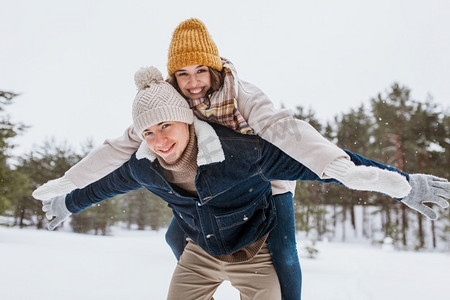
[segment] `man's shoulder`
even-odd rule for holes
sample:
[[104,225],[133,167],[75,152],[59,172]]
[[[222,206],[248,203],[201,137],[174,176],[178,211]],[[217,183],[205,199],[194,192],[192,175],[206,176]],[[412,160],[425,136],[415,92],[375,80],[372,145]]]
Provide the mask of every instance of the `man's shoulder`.
[[150,160],[146,158],[142,158],[138,159],[136,156],[136,152],[130,157],[129,161],[124,164],[124,165],[128,164],[128,166],[134,175],[139,174],[139,172],[143,170],[147,170],[150,168],[152,168],[152,164],[153,164]]

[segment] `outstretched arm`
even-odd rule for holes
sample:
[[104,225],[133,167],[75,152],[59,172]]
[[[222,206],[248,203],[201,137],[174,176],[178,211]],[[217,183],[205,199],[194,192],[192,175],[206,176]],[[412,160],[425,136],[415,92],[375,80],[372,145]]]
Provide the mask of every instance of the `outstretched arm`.
[[48,225],[48,230],[53,230],[73,213],[79,213],[92,205],[113,197],[119,194],[123,194],[133,190],[141,188],[141,186],[133,176],[130,167],[130,163],[127,162],[112,173],[82,189],[77,189],[66,195],[59,195],[48,200],[44,200],[42,209],[46,214],[47,219],[51,220]]
[[387,171],[383,171],[382,168],[369,168],[361,166],[355,166],[347,153],[325,138],[309,124],[293,117],[289,111],[275,109],[269,98],[257,87],[244,81],[239,81],[238,96],[238,106],[243,116],[256,133],[268,142],[277,147],[316,174],[319,178],[333,178],[350,188],[358,190],[367,190],[380,192],[399,198],[406,196],[410,190],[410,186],[405,178]]
[[[437,219],[437,213],[431,208],[424,203],[432,203],[444,208],[449,207],[450,193],[450,184],[446,179],[424,174],[408,174],[390,166],[366,158],[346,150],[346,152],[352,160],[350,162],[339,160],[327,171],[334,175],[333,178],[339,179],[321,179],[317,175],[277,149],[266,143],[268,146],[263,148],[263,174],[270,179],[307,180],[341,183],[350,188],[360,190],[380,192],[399,200],[406,205],[424,215],[431,220]],[[343,167],[339,164],[348,164]]]
[[349,159],[348,155],[341,149],[321,135],[319,132],[308,123],[293,117],[292,112],[286,109],[276,109],[269,97],[253,84],[239,80],[238,93],[238,108],[244,118],[257,135],[274,145],[311,170],[321,178],[325,178],[324,170],[330,163],[339,158]]
[[77,188],[82,188],[98,180],[120,167],[125,162],[129,160],[131,156],[138,148],[142,140],[134,131],[131,125],[120,137],[113,139],[108,139],[99,147],[90,152],[87,156],[67,171],[63,177],[49,181],[35,190],[32,194],[34,198],[41,200],[48,200],[59,195],[64,195]]
[[273,107],[273,103],[259,88],[245,81],[239,81],[238,94],[238,107],[243,116],[256,133],[270,143],[276,146],[291,157],[308,168],[320,178],[326,178],[335,179],[350,189],[381,192],[399,200],[403,198],[402,202],[431,219],[437,219],[436,215],[432,209],[422,203],[427,202],[434,203],[442,207],[448,207],[449,191],[450,184],[445,179],[439,178],[431,179],[430,175],[413,174],[411,180],[407,173],[398,173],[399,171],[374,161],[368,160],[360,156],[350,155],[342,150],[326,139],[308,123],[294,118],[287,110],[278,110]]

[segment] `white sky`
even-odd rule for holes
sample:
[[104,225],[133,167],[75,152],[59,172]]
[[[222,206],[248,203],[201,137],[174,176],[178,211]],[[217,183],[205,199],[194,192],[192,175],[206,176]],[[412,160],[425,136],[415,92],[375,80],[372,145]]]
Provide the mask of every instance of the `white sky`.
[[91,137],[97,145],[106,138],[120,135],[131,122],[131,104],[135,95],[134,72],[142,66],[155,65],[166,75],[167,52],[172,32],[181,21],[190,17],[200,18],[206,24],[222,55],[234,63],[240,77],[257,85],[270,96],[277,107],[282,104],[292,109],[299,105],[313,109],[321,121],[330,120],[337,114],[356,108],[387,89],[395,81],[412,89],[413,98],[423,100],[430,94],[447,108],[450,100],[450,0],[383,0],[373,1],[347,0],[268,1],[264,0],[197,1],[81,0],[72,1],[44,0],[37,1],[27,0],[8,1],[0,0],[0,89],[20,93],[14,104],[8,108],[12,120],[33,126],[17,141],[20,151],[27,151],[53,137],[59,142],[66,140],[75,147]]

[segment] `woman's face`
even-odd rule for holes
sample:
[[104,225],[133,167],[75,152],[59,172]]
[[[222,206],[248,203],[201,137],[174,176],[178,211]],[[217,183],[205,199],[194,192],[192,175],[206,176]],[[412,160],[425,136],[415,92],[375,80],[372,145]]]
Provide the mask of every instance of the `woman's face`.
[[188,98],[194,100],[204,98],[211,87],[211,79],[208,67],[203,65],[193,65],[181,68],[175,71],[174,75],[177,81],[177,83],[183,95]]

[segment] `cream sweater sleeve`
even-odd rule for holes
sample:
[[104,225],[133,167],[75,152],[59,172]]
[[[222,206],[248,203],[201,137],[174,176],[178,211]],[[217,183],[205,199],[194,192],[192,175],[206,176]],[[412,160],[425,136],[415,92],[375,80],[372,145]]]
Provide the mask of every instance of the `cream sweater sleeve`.
[[248,123],[258,135],[279,148],[292,157],[310,169],[320,177],[322,178],[326,177],[324,173],[327,166],[335,160],[341,157],[349,159],[348,155],[341,149],[325,138],[307,122],[294,118],[289,110],[283,110],[275,109],[270,99],[257,87],[245,81],[239,81],[238,92],[238,108],[241,113]]
[[129,126],[123,135],[117,138],[105,140],[103,144],[97,148],[93,150],[84,158],[66,172],[63,178],[67,179],[78,188],[82,188],[100,179],[113,171],[129,160],[132,154],[136,152],[142,140],[135,132],[133,126]]

